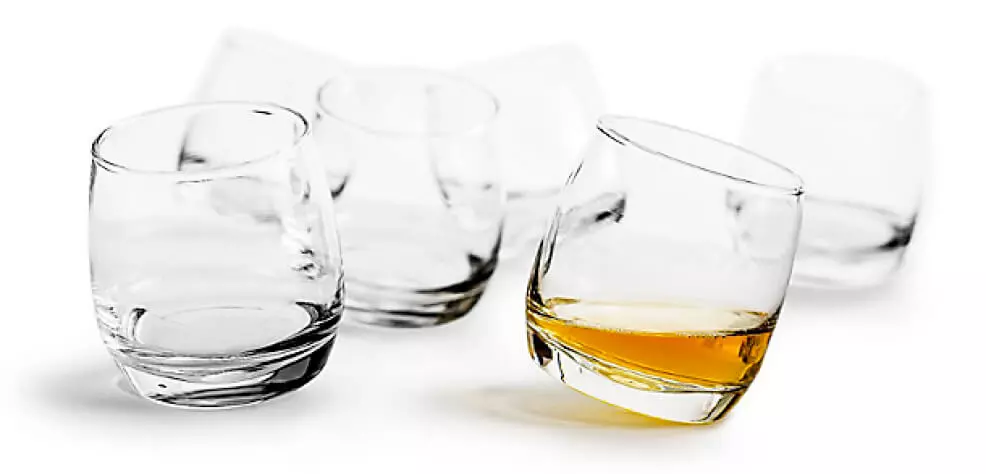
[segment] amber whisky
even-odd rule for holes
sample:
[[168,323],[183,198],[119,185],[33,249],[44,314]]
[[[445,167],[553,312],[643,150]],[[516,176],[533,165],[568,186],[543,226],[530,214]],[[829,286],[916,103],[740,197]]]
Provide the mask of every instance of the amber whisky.
[[527,318],[530,331],[542,341],[531,340],[531,356],[537,357],[537,344],[555,344],[575,353],[583,359],[599,363],[599,371],[613,380],[640,388],[639,380],[648,378],[681,386],[714,389],[745,389],[753,379],[759,369],[774,327],[775,318],[765,313],[655,304],[595,302],[564,298],[551,298],[540,304],[529,297],[527,304]]

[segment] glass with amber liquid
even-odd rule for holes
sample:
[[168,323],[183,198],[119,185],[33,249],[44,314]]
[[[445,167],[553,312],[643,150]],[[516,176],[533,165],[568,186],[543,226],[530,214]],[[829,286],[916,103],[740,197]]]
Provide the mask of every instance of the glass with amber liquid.
[[598,134],[585,149],[580,167],[571,175],[556,213],[538,251],[527,294],[528,347],[533,359],[547,372],[578,391],[623,408],[675,422],[708,423],[722,418],[747,390],[760,369],[777,321],[790,275],[800,223],[801,180],[790,171],[745,150],[693,132],[646,120],[607,116],[598,121]]

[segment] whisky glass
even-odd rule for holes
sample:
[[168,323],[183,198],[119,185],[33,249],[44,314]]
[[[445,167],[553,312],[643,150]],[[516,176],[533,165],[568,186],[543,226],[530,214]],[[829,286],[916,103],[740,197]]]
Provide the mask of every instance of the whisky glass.
[[258,403],[302,387],[320,372],[333,345],[342,307],[343,289],[340,253],[324,178],[311,159],[308,121],[292,110],[270,104],[239,102],[214,102],[171,107],[132,117],[105,129],[93,143],[90,189],[90,250],[92,289],[100,334],[113,359],[139,395],[153,401],[177,407],[222,408]]
[[[497,99],[483,88],[457,76],[414,68],[377,68],[360,70],[329,80],[318,93],[314,133],[329,179],[337,190],[335,202],[347,273],[347,314],[364,323],[397,327],[419,327],[443,324],[460,318],[476,304],[497,264],[503,221],[503,197],[489,131],[498,111]],[[349,169],[348,174],[332,172]]]
[[802,183],[791,171],[739,147],[690,131],[652,121],[620,116],[603,116],[561,196],[559,206],[538,249],[526,296],[529,352],[538,366],[570,387],[598,399],[646,415],[681,423],[709,423],[722,418],[746,391],[760,367],[783,302],[793,262],[800,227]]
[[930,134],[927,91],[921,80],[894,66],[862,58],[820,55],[804,55],[776,59],[764,67],[754,88],[740,144],[796,170],[804,178],[808,191],[804,199],[805,216],[793,276],[793,285],[835,289],[865,288],[886,282],[901,266],[917,221],[925,172],[930,154]]

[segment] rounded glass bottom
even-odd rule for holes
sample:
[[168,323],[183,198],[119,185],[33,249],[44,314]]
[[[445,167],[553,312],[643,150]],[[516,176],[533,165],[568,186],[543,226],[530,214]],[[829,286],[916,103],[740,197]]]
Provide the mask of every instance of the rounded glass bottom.
[[805,215],[792,276],[792,286],[827,289],[860,289],[878,286],[891,278],[900,267],[914,231],[916,216],[905,217],[883,209],[863,205],[815,198],[805,200]]
[[389,327],[405,327],[409,328],[437,326],[457,320],[470,311],[478,302],[484,291],[489,277],[484,275],[480,278],[437,291],[421,291],[375,286],[364,286],[354,281],[347,288],[348,292],[346,301],[347,317],[365,324]]
[[685,384],[675,381],[637,372],[584,355],[529,325],[528,330],[528,347],[533,360],[546,372],[566,385],[584,394],[606,403],[640,414],[673,422],[689,424],[707,424],[721,420],[746,392],[747,386],[705,387]]
[[315,349],[289,355],[279,360],[270,361],[254,366],[239,364],[235,370],[203,373],[201,368],[188,368],[181,372],[176,372],[174,366],[155,367],[135,363],[124,356],[115,353],[115,361],[136,393],[151,401],[166,405],[187,408],[210,409],[232,408],[256,404],[282,395],[300,388],[308,383],[320,373],[334,344],[334,335]]
[[874,249],[854,255],[844,256],[814,253],[810,251],[804,251],[798,255],[792,276],[792,285],[797,287],[839,290],[844,289],[862,289],[876,287],[890,280],[902,264],[906,246],[887,249]]

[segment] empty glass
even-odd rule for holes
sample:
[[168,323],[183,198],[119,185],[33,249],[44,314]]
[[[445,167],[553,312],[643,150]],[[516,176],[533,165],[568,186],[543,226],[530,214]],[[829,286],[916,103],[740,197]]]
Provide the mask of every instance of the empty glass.
[[186,105],[153,111],[123,121],[104,130],[93,143],[90,191],[90,248],[92,287],[100,333],[114,360],[140,395],[161,403],[186,407],[217,408],[257,403],[303,386],[320,372],[332,346],[340,317],[343,291],[340,255],[323,175],[308,164],[309,126],[304,117],[291,110],[270,104],[229,102]]
[[887,64],[857,58],[830,56],[798,56],[779,59],[767,65],[756,82],[746,122],[742,144],[797,171],[806,180],[805,217],[794,273],[794,284],[838,288],[863,287],[882,283],[898,269],[913,232],[921,198],[923,176],[930,151],[927,94],[920,80]]
[[534,360],[547,372],[578,391],[632,411],[677,422],[706,423],[720,419],[745,392],[759,370],[784,299],[796,247],[801,214],[801,180],[786,169],[738,147],[676,127],[635,118],[604,116],[561,196],[561,202],[538,251],[528,287],[527,316],[529,350]]
[[336,198],[336,212],[347,264],[347,307],[358,321],[391,326],[429,326],[454,320],[469,311],[480,297],[496,265],[502,225],[503,199],[489,137],[489,128],[497,113],[497,101],[487,91],[465,80],[437,72],[405,68],[364,69],[329,81],[320,89],[314,133]]

